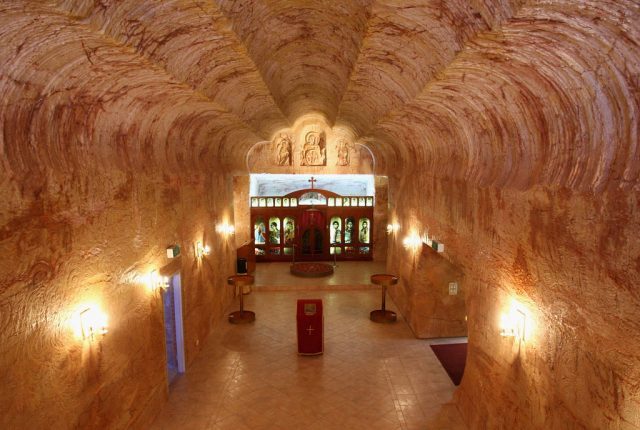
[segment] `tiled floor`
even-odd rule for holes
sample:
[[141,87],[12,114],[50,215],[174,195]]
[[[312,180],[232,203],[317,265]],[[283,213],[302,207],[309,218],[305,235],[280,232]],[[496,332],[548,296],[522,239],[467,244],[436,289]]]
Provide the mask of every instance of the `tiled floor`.
[[[416,340],[403,320],[388,325],[372,323],[368,318],[369,311],[380,307],[378,290],[308,291],[255,291],[245,297],[245,307],[256,312],[256,321],[248,325],[232,325],[225,322],[206,342],[203,349],[194,362],[172,387],[169,401],[155,423],[155,429],[307,429],[311,430],[404,429],[466,429],[455,406],[450,402],[455,388],[425,340]],[[322,298],[325,309],[325,353],[320,356],[298,356],[294,321],[297,298]],[[387,307],[393,309],[393,303],[388,300]]]
[[[373,288],[370,282],[370,275],[378,273],[385,273],[386,267],[385,263],[369,261],[358,261],[342,262],[338,261],[332,276],[317,278],[302,278],[289,274],[290,263],[285,262],[263,263],[257,263],[255,274],[255,288],[263,291],[267,290],[318,289],[335,289],[344,286],[350,286],[350,288]],[[326,263],[333,264],[331,261]]]

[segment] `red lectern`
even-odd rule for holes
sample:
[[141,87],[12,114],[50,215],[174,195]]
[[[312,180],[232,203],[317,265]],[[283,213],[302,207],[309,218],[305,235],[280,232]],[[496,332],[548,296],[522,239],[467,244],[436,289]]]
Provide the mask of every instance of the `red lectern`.
[[297,301],[297,325],[298,353],[301,355],[317,355],[323,353],[323,315],[322,300],[318,299],[301,299]]

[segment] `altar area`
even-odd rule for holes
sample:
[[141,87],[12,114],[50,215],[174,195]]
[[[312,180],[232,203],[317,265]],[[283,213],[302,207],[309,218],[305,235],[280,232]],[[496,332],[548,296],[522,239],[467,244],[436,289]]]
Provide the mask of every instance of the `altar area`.
[[295,276],[290,273],[290,262],[265,262],[256,264],[254,290],[259,291],[317,290],[365,289],[371,288],[379,289],[379,287],[371,284],[370,276],[377,273],[385,273],[387,265],[383,262],[367,261],[338,261],[333,274],[329,276],[318,278],[304,278]]

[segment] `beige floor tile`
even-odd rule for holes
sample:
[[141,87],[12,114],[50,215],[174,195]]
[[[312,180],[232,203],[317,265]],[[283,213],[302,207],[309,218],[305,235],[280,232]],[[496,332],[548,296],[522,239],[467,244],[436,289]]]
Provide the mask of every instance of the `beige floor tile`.
[[[404,321],[386,325],[373,323],[368,319],[370,310],[379,308],[379,291],[375,289],[321,290],[319,286],[317,290],[263,291],[257,288],[245,298],[245,306],[258,314],[255,323],[243,326],[232,325],[221,319],[218,329],[207,339],[200,354],[171,388],[169,402],[154,424],[155,429],[275,430],[300,429],[371,429],[375,430],[444,429],[465,429],[455,405],[450,404],[455,388],[424,340],[415,339]],[[325,353],[319,356],[298,356],[297,351],[295,306],[298,298],[321,298],[325,307]],[[280,273],[278,280],[284,285],[288,279]],[[394,308],[393,303],[388,299],[388,308]]]

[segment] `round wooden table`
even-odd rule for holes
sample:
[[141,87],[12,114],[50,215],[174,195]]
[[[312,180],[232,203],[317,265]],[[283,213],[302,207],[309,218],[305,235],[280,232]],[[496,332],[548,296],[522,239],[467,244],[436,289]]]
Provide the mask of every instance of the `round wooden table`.
[[234,292],[236,288],[239,288],[240,298],[240,307],[239,311],[236,311],[229,314],[228,319],[230,323],[236,324],[249,323],[255,321],[255,312],[244,310],[244,306],[243,299],[244,295],[243,291],[243,287],[247,285],[252,285],[254,282],[254,277],[250,275],[234,275],[227,278],[227,284],[234,286]]
[[370,311],[370,319],[375,322],[382,323],[388,323],[397,321],[397,316],[395,312],[387,310],[385,306],[386,300],[386,291],[387,287],[394,285],[398,283],[398,277],[390,274],[375,274],[371,276],[371,283],[382,286],[382,304],[381,309]]

